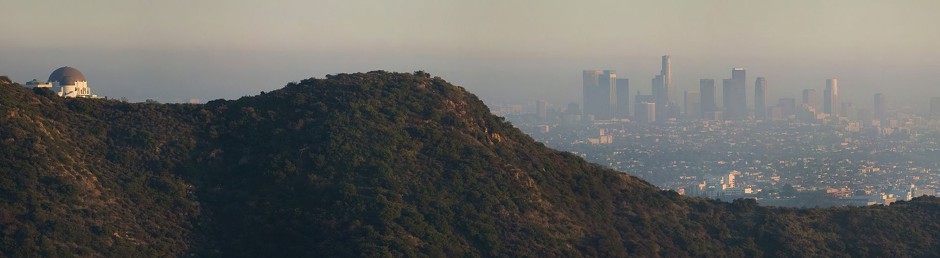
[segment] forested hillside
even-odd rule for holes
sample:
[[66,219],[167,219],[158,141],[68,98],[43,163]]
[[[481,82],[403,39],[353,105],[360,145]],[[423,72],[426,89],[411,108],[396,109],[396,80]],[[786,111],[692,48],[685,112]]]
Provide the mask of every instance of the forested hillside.
[[63,99],[44,89],[28,89],[0,78],[0,257],[100,256],[107,257],[157,256],[262,257],[332,256],[663,256],[765,256],[788,257],[815,256],[940,256],[939,199],[926,197],[887,206],[822,209],[790,209],[759,207],[750,199],[730,203],[688,198],[655,187],[639,179],[586,162],[576,156],[544,147],[490,112],[473,94],[429,74],[376,72],[334,75],[292,83],[281,89],[235,100],[216,100],[203,105],[126,103],[100,99]]

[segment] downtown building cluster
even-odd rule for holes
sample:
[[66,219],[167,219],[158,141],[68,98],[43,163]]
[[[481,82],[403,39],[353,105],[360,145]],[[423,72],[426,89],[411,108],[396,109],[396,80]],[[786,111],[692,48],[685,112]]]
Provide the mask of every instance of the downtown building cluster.
[[583,116],[589,120],[606,120],[635,117],[635,120],[652,122],[657,120],[661,121],[678,117],[680,112],[673,83],[670,61],[670,57],[667,55],[662,57],[662,71],[652,79],[651,95],[641,95],[638,90],[634,96],[633,113],[631,113],[629,79],[617,77],[616,71],[610,70],[583,70]]
[[612,70],[583,71],[583,109],[576,103],[555,107],[543,100],[535,101],[535,113],[523,105],[497,106],[493,111],[510,119],[513,124],[550,147],[571,152],[588,160],[644,179],[664,189],[674,190],[681,194],[727,200],[738,198],[754,198],[766,205],[802,207],[883,204],[924,195],[935,195],[940,187],[940,167],[934,158],[940,149],[940,98],[930,98],[930,113],[890,104],[885,93],[874,94],[868,104],[856,105],[842,99],[838,79],[819,80],[818,88],[801,88],[795,96],[769,101],[770,80],[759,76],[749,81],[745,68],[733,68],[728,79],[700,79],[698,90],[685,90],[681,99],[676,98],[669,56],[663,56],[662,69],[651,81],[650,93],[645,95],[630,86],[630,82]]
[[[586,70],[582,72],[583,82],[582,86],[583,108],[569,107],[568,114],[579,114],[586,121],[603,120],[628,119],[642,123],[661,123],[678,119],[698,119],[739,121],[744,120],[773,121],[786,121],[792,119],[810,122],[826,119],[838,119],[843,116],[848,116],[850,112],[857,111],[859,120],[886,119],[885,95],[881,93],[874,95],[874,110],[862,109],[854,110],[853,104],[839,102],[838,79],[826,79],[822,93],[822,104],[817,103],[817,89],[804,89],[800,102],[793,98],[781,98],[775,103],[768,102],[767,95],[769,84],[765,77],[757,77],[754,82],[753,108],[749,108],[748,95],[747,71],[743,68],[732,68],[731,78],[721,79],[721,89],[717,88],[716,79],[699,79],[699,91],[689,90],[684,92],[681,102],[677,96],[671,66],[670,55],[664,55],[662,59],[660,73],[651,80],[650,94],[644,95],[638,91],[631,97],[630,79],[626,78],[618,78],[616,70]],[[940,98],[936,103],[940,114]]]

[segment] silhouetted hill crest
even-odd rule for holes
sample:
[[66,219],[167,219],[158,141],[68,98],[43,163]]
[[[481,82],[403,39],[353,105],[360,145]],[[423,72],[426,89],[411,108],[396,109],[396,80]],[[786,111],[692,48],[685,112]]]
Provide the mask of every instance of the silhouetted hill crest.
[[236,100],[215,100],[204,105],[123,103],[111,100],[65,99],[6,83],[0,96],[0,138],[3,142],[0,166],[0,253],[4,256],[244,256],[677,256],[937,256],[940,250],[931,239],[940,239],[938,198],[924,197],[886,207],[815,209],[763,208],[746,199],[727,203],[682,197],[672,191],[662,191],[642,180],[589,163],[571,154],[548,149],[495,115],[473,94],[424,72],[400,73],[377,71],[367,73],[339,74],[287,84],[284,88]]

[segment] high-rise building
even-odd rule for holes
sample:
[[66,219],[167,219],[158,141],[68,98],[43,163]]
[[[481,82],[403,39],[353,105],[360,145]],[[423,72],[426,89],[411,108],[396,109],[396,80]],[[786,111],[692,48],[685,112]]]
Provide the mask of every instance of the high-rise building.
[[539,121],[546,121],[548,117],[548,105],[547,101],[543,100],[537,100],[536,103],[536,116]]
[[565,111],[566,114],[575,115],[581,115],[582,113],[581,107],[576,103],[572,103],[569,103]]
[[789,120],[791,116],[795,116],[797,111],[796,104],[796,99],[792,98],[780,98],[775,106],[771,106],[766,108],[765,121],[784,121]]
[[657,102],[657,105],[664,105],[668,99],[667,91],[665,87],[665,82],[662,75],[655,75],[651,82],[651,92],[655,102]]
[[778,105],[767,108],[765,121],[785,121],[786,117],[783,110],[783,107],[782,107]]
[[702,118],[701,109],[702,111],[701,104],[701,94],[697,91],[684,91],[684,107],[685,117],[690,118]]
[[732,73],[732,79],[739,79],[743,80],[746,79],[746,72],[744,68],[743,68],[737,67],[739,68],[733,68]]
[[651,82],[651,89],[653,101],[650,103],[655,103],[658,110],[656,120],[665,120],[665,114],[664,110],[668,100],[667,90],[665,85],[665,81],[662,75],[655,75]]
[[836,117],[840,115],[838,111],[840,106],[838,96],[838,86],[837,79],[826,79],[826,86],[823,95],[823,112],[830,115],[832,117]]
[[722,110],[726,117],[726,119],[732,119],[732,113],[728,111],[730,107],[733,106],[733,98],[731,97],[732,91],[732,79],[722,79]]
[[654,77],[651,84],[652,92],[656,106],[657,121],[665,121],[669,119],[678,117],[680,111],[677,102],[677,98],[672,80],[671,65],[670,56],[665,54],[662,58],[661,69],[660,74]]
[[811,105],[807,104],[802,104],[797,110],[796,117],[801,121],[807,123],[813,123],[817,122],[817,111],[815,107]]
[[604,70],[600,77],[599,82],[600,87],[606,96],[602,96],[597,100],[602,103],[602,107],[600,110],[602,114],[601,116],[594,116],[598,119],[609,119],[613,118],[616,111],[617,102],[616,88],[617,76],[616,71],[610,70]]
[[782,113],[784,117],[788,117],[792,115],[795,115],[797,109],[796,108],[796,100],[793,98],[780,98],[777,105],[782,108],[781,109]]
[[616,91],[617,101],[616,109],[617,111],[615,115],[618,118],[625,118],[630,116],[630,110],[629,106],[630,102],[630,94],[629,79],[625,78],[618,78],[616,81]]
[[640,92],[638,89],[634,95],[634,101],[635,103],[644,102],[652,102],[652,95],[647,95],[641,94],[641,90]]
[[665,99],[665,96],[664,83],[662,75],[655,75],[653,79],[651,81],[651,94],[655,100]]
[[754,100],[755,118],[758,119],[764,119],[766,115],[766,109],[767,107],[765,103],[766,99],[766,91],[767,83],[765,77],[757,77],[755,84],[755,96]]
[[940,97],[931,97],[929,103],[930,112],[930,116],[935,117],[940,117]]
[[878,93],[874,95],[873,106],[873,111],[874,119],[882,120],[887,118],[886,115],[887,110],[886,105],[886,99],[884,94],[882,93]]
[[672,103],[676,103],[677,97],[675,91],[675,87],[673,83],[671,68],[671,59],[669,55],[663,55],[661,63],[661,74],[663,78],[663,87],[665,95],[667,102]]
[[597,70],[583,70],[583,79],[582,94],[583,98],[582,105],[582,111],[585,116],[592,115],[597,112],[599,104],[597,102],[598,96],[602,93],[598,86],[599,82],[599,78],[603,71]]
[[655,103],[652,95],[641,95],[639,91],[637,91],[637,92],[635,95],[634,101],[636,104],[645,103]]
[[584,115],[593,115],[595,119],[612,119],[616,111],[617,102],[616,85],[617,80],[616,72],[612,70],[585,70],[583,73],[583,95]]
[[801,104],[804,104],[814,108],[817,107],[816,101],[817,97],[816,90],[814,89],[804,89],[802,92],[802,100]]
[[642,123],[654,123],[656,118],[656,107],[655,103],[649,102],[638,102],[635,108],[635,112],[634,121]]
[[[860,124],[861,125],[866,127],[870,126],[874,126],[873,125],[872,121],[875,120],[872,111],[869,110],[865,108],[858,108],[857,111],[858,120]],[[878,124],[880,125],[880,121]]]
[[747,110],[746,77],[746,73],[744,68],[734,68],[732,71],[732,79],[723,79],[723,115],[726,120],[743,120],[747,118]]
[[632,120],[644,123],[652,123],[656,121],[656,112],[654,99],[652,95],[641,95],[638,91],[635,96],[634,119]]
[[839,116],[845,116],[850,118],[851,119],[858,119],[855,117],[849,117],[853,115],[850,111],[855,109],[855,107],[853,103],[849,102],[841,102],[840,100],[840,110],[839,108],[837,112],[841,115]]
[[702,118],[706,118],[708,114],[712,114],[719,111],[716,100],[715,80],[711,79],[700,79],[700,88],[701,104]]

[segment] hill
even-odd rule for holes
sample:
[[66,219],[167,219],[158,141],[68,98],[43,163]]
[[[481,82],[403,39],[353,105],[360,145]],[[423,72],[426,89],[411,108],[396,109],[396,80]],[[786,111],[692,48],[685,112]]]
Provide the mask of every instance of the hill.
[[410,73],[377,72],[330,75],[323,79],[307,79],[278,90],[235,100],[216,100],[203,105],[125,103],[111,100],[61,99],[43,89],[29,89],[0,79],[0,218],[0,254],[10,257],[51,256],[356,256],[735,256],[938,256],[940,199],[929,197],[883,206],[823,209],[792,209],[759,207],[752,199],[727,203],[683,197],[669,191],[662,191],[639,179],[586,162],[576,156],[544,147],[490,112],[480,100],[463,89],[422,72]]

